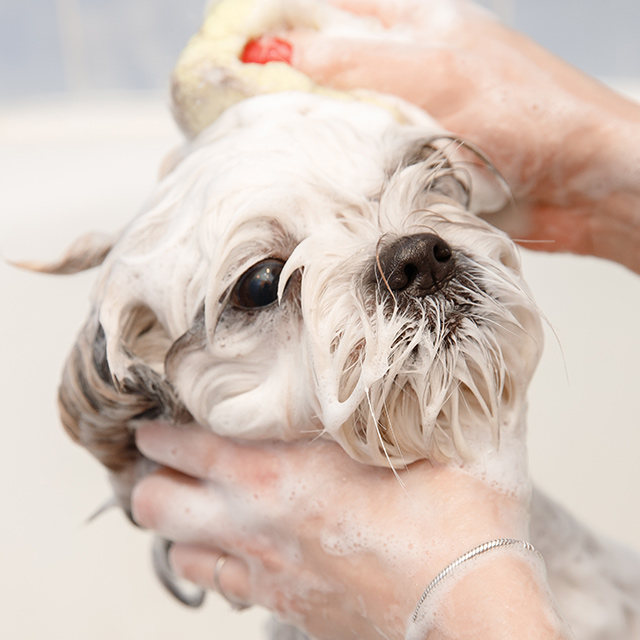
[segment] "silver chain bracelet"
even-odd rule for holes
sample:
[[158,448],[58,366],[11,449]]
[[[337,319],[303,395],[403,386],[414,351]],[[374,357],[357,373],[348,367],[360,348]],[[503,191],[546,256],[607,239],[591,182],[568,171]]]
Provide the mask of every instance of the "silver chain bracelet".
[[542,555],[539,552],[531,543],[521,540],[506,538],[502,538],[485,543],[474,548],[451,563],[437,575],[433,579],[427,586],[419,600],[411,620],[415,623],[418,618],[420,610],[424,602],[434,588],[459,566],[471,559],[493,549],[504,547],[517,546],[527,551],[534,552],[542,559]]

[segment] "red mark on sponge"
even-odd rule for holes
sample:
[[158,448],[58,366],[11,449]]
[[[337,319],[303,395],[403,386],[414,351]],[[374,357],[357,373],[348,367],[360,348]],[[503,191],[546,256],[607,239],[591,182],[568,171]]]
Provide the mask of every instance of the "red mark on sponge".
[[250,63],[263,64],[274,61],[283,62],[291,64],[292,52],[292,46],[287,42],[279,38],[265,36],[248,42],[239,59],[244,63]]

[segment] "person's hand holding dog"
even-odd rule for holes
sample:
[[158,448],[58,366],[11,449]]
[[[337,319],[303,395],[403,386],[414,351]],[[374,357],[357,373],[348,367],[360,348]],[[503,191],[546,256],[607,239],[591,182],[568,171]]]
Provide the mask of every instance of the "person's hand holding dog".
[[[195,425],[180,428],[151,423],[137,430],[137,444],[144,455],[167,467],[139,482],[132,501],[135,520],[174,542],[170,559],[177,574],[206,589],[219,589],[232,602],[262,605],[317,639],[401,638],[424,588],[441,569],[474,546],[501,537],[528,538],[528,492],[510,496],[457,468],[420,461],[399,472],[357,463],[333,442],[270,443],[236,443]],[[445,607],[435,618],[440,629],[429,634],[429,640],[450,638],[474,630],[464,638],[529,638],[538,640],[563,638],[545,584],[539,579],[536,555],[499,554],[472,571],[466,579],[456,580],[450,594],[444,589],[454,606]],[[214,579],[216,562],[224,554],[227,558],[217,586]],[[498,620],[492,611],[496,597],[505,606]]]
[[423,108],[452,132],[470,140],[486,153],[509,183],[518,205],[518,216],[512,212],[496,222],[517,239],[528,240],[526,248],[587,254],[610,259],[640,273],[640,107],[549,53],[523,35],[503,25],[488,12],[463,0],[430,0],[391,2],[383,0],[332,0],[335,5],[364,16],[373,16],[400,33],[397,43],[385,38],[358,39],[330,38],[313,31],[287,33],[293,47],[292,63],[319,83],[342,89],[364,88],[397,95]]

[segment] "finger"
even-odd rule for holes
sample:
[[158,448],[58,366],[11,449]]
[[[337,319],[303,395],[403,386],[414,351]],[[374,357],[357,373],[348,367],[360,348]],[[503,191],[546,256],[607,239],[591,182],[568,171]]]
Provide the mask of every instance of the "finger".
[[407,5],[407,2],[389,2],[389,0],[329,0],[329,4],[341,10],[357,16],[375,17],[386,26],[391,26],[400,18],[402,5]]
[[514,174],[518,167],[504,155],[511,153],[511,148],[503,142],[509,135],[509,123],[513,121],[513,111],[501,97],[509,84],[509,78],[496,80],[490,64],[482,57],[463,47],[430,47],[370,42],[362,43],[351,40],[330,40],[311,33],[301,35],[294,45],[293,64],[320,84],[344,90],[366,89],[397,96],[424,109],[447,130],[481,147],[491,159],[498,170],[510,184],[518,186],[520,178]]
[[196,424],[177,427],[161,422],[141,424],[136,431],[136,444],[139,450],[147,457],[160,464],[199,478],[209,478],[209,472],[220,457],[224,457],[223,452],[226,445],[226,441]]
[[226,438],[221,437],[198,425],[174,426],[168,423],[157,422],[141,425],[136,431],[136,443],[140,451],[147,457],[161,464],[196,478],[214,480],[229,477],[236,477],[236,469],[247,465],[237,458],[253,458],[257,451],[249,445],[240,445]]
[[328,3],[337,8],[358,15],[378,15],[386,6],[390,5],[389,0],[329,0]]
[[136,431],[136,443],[141,452],[147,457],[161,464],[193,477],[218,482],[228,481],[234,484],[266,487],[273,484],[279,476],[280,466],[278,451],[279,445],[240,443],[218,436],[196,424],[178,427],[159,422],[141,425]]
[[215,487],[167,469],[163,469],[146,477],[137,484],[132,493],[132,514],[135,521],[145,528],[152,529],[164,538],[177,541],[201,544],[217,544],[228,541],[232,535],[225,503],[217,494]]
[[213,590],[218,592],[233,605],[251,602],[249,571],[245,563],[240,559],[216,549],[194,545],[184,544],[173,544],[169,554],[169,560],[174,572],[178,576],[191,582],[204,589]]
[[[364,40],[352,38],[328,37],[317,32],[291,32],[287,37],[293,47],[292,65],[312,78],[320,84],[332,86],[339,89],[365,88],[382,92],[390,92],[391,79],[398,80],[399,71],[409,74],[424,70],[416,62],[417,56],[413,44],[381,41],[378,39]],[[412,77],[414,84],[416,76]]]
[[445,17],[450,17],[454,11],[458,14],[469,3],[459,0],[329,0],[329,4],[341,10],[356,16],[375,18],[387,28],[397,25],[403,25],[411,26],[418,17],[430,21],[441,20]]
[[341,90],[366,89],[397,96],[423,108],[435,117],[450,116],[459,112],[469,100],[469,95],[477,92],[481,69],[480,62],[471,54],[460,49],[431,47],[406,43],[382,42],[375,39],[365,41],[341,38],[327,38],[312,32],[302,33],[292,33],[288,37],[293,47],[292,64],[319,84]]

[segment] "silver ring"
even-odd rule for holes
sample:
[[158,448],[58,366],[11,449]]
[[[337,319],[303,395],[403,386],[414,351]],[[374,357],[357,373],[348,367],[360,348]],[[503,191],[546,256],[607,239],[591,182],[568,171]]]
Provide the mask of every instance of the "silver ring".
[[243,610],[249,608],[251,604],[235,600],[226,593],[222,587],[220,580],[220,575],[223,567],[228,557],[226,554],[222,554],[217,560],[214,568],[213,577],[213,583],[218,593],[237,611]]

